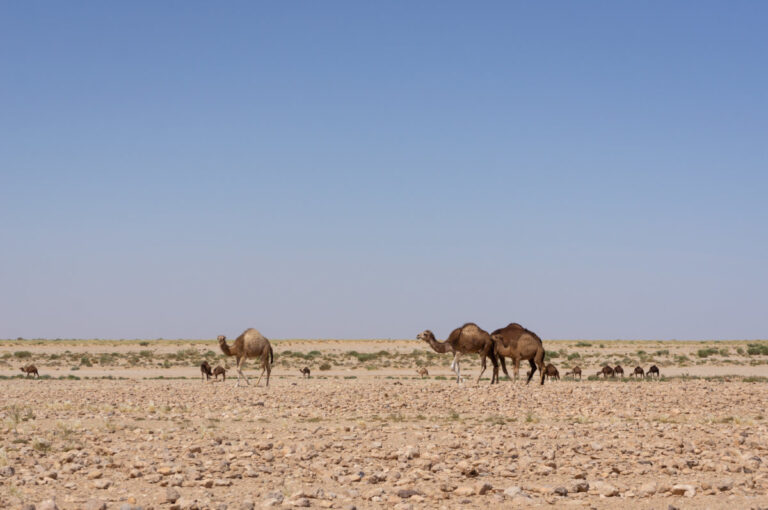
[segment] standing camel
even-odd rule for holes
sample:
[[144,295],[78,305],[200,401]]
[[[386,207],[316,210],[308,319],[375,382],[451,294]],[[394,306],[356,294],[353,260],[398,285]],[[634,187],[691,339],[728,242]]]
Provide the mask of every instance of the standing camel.
[[608,376],[613,377],[614,377],[614,369],[608,365],[604,366],[603,366],[601,370],[596,374],[596,378],[603,374],[605,380]]
[[624,376],[624,372],[623,368],[619,365],[617,365],[614,369],[614,375],[617,376],[623,377]]
[[642,367],[638,366],[633,370],[635,371],[629,375],[631,376],[644,377],[644,371]]
[[223,379],[223,381],[226,381],[226,370],[225,368],[221,366],[217,366],[214,370],[213,372],[215,380],[217,381],[219,375],[222,375]]
[[212,372],[211,366],[209,365],[207,361],[203,361],[200,366],[201,375],[201,379],[204,381],[208,379],[213,375]]
[[[490,358],[494,367],[494,371],[498,371],[498,363],[493,350],[493,343],[489,334],[474,323],[467,323],[462,326],[453,330],[445,342],[438,342],[434,335],[429,329],[417,335],[417,339],[427,342],[433,350],[439,353],[451,352],[454,356],[450,369],[455,372],[457,377],[457,384],[461,383],[459,359],[461,354],[479,353],[482,361],[481,371],[477,380],[477,384],[486,369],[486,358]],[[492,378],[491,384],[495,383]]]
[[33,375],[33,373],[36,378],[39,378],[39,375],[37,367],[33,364],[29,364],[31,365],[26,365],[20,368],[21,371],[25,373],[27,378],[31,375]]
[[429,375],[428,371],[426,367],[422,367],[417,370],[417,374],[421,376],[422,379],[426,377],[429,377]]
[[549,363],[545,368],[545,376],[550,378],[550,380],[555,379],[560,381],[559,372],[557,369],[553,364]]
[[224,335],[218,336],[218,342],[223,353],[228,356],[235,356],[238,375],[238,380],[235,387],[239,386],[241,375],[245,380],[246,384],[250,384],[248,379],[242,371],[242,368],[247,358],[259,358],[261,362],[262,371],[256,384],[257,386],[266,371],[266,386],[268,387],[274,357],[272,348],[267,338],[263,336],[260,332],[250,327],[242,333],[235,341],[232,345],[228,345]]
[[656,365],[652,365],[648,370],[646,377],[653,377],[654,373],[657,378],[661,377],[660,376],[660,372],[659,369]]
[[571,371],[565,374],[565,376],[571,375],[574,380],[577,374],[579,378],[580,381],[582,377],[582,371],[580,367],[579,366],[575,366]]
[[[538,366],[542,386],[545,380],[544,365],[545,352],[541,338],[531,331],[516,323],[511,323],[504,328],[498,329],[491,334],[491,338],[494,344],[494,353],[498,358],[505,375],[510,379],[504,358],[508,356],[513,360],[515,380],[518,380],[520,360],[528,360],[531,368],[528,374],[526,385],[529,383]],[[492,380],[498,381],[498,366],[494,363],[494,375]]]
[[310,374],[311,372],[309,368],[307,367],[305,367],[299,370],[302,375],[303,378],[310,378]]

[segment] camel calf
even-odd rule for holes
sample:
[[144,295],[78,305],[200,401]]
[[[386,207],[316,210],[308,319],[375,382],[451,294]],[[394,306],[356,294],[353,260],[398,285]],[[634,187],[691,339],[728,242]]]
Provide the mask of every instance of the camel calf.
[[27,378],[31,375],[33,375],[33,373],[36,378],[39,378],[39,375],[37,367],[33,364],[29,364],[31,365],[26,365],[20,368],[21,371],[25,373]]
[[566,373],[565,375],[566,377],[570,375],[571,376],[575,379],[575,376],[578,375],[580,381],[582,376],[582,371],[580,367],[576,366],[571,371]]
[[310,378],[310,369],[307,367],[305,367],[299,370],[302,375],[303,378]]
[[549,363],[545,368],[545,377],[549,377],[551,381],[553,379],[559,380],[560,379],[558,370],[557,369],[553,364]]
[[614,370],[612,367],[605,365],[596,375],[598,378],[601,374],[602,375],[606,378],[610,376],[614,378]]
[[215,380],[218,380],[218,375],[222,375],[224,382],[226,379],[226,370],[223,366],[218,366],[214,369],[213,373]]
[[201,375],[201,379],[204,381],[208,379],[212,376],[212,370],[210,366],[207,361],[203,361],[200,366]]

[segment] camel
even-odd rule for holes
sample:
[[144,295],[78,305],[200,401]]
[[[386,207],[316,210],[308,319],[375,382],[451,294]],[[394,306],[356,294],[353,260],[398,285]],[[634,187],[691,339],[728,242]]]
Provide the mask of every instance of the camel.
[[545,368],[545,376],[550,378],[550,380],[554,378],[554,379],[558,380],[560,379],[559,375],[559,371],[557,369],[554,365],[550,363]]
[[215,380],[218,380],[218,375],[222,375],[224,382],[226,379],[226,370],[223,366],[218,366],[214,369],[213,373]]
[[[489,334],[474,323],[467,323],[462,326],[453,330],[447,339],[443,342],[437,341],[434,335],[429,329],[417,335],[417,339],[427,342],[434,351],[440,353],[452,352],[454,356],[450,369],[455,372],[457,377],[457,385],[462,382],[459,361],[461,354],[479,353],[482,361],[480,374],[477,379],[477,384],[486,369],[486,358],[490,358],[494,367],[494,371],[498,371],[498,363],[493,350],[493,344]],[[495,383],[492,378],[491,384]]]
[[202,380],[204,381],[208,379],[212,376],[212,371],[211,367],[208,363],[207,361],[203,361],[200,366],[201,376]]
[[633,373],[630,374],[630,376],[636,376],[643,377],[645,376],[643,368],[639,366],[638,366],[634,369]]
[[596,375],[597,378],[601,375],[603,375],[606,380],[608,376],[614,377],[614,371],[612,367],[605,365]]
[[422,379],[426,377],[429,377],[429,375],[428,371],[426,367],[422,367],[417,370],[417,374],[421,376]]
[[652,365],[648,370],[646,377],[653,377],[653,374],[655,374],[657,378],[660,377],[660,373],[659,369],[656,365]]
[[37,367],[33,364],[29,364],[31,365],[26,365],[20,368],[21,371],[25,373],[27,378],[31,375],[34,374],[36,378],[39,378],[39,375]]
[[580,367],[576,366],[569,372],[564,375],[566,376],[570,375],[575,379],[576,374],[577,375],[579,376],[579,380],[581,380],[582,375],[582,371]]
[[302,375],[302,377],[309,378],[310,378],[310,369],[307,367],[305,367],[299,370]]
[[619,365],[617,365],[614,369],[614,375],[623,377],[624,376],[624,372],[623,368]]
[[[505,357],[510,357],[514,363],[515,380],[518,380],[520,360],[528,360],[531,368],[527,376],[527,385],[538,367],[541,376],[540,381],[543,386],[545,380],[544,365],[545,352],[540,337],[531,331],[516,323],[511,323],[504,328],[495,330],[491,335],[494,345],[494,351],[506,376],[510,379],[506,368]],[[493,380],[498,381],[498,368],[495,364]]]
[[273,350],[268,339],[255,329],[249,328],[242,333],[235,341],[232,345],[228,345],[224,335],[218,335],[218,341],[221,349],[224,354],[228,356],[235,356],[238,375],[238,380],[235,386],[239,386],[241,377],[245,379],[246,385],[250,384],[248,379],[242,371],[242,368],[247,358],[259,358],[261,362],[262,371],[256,383],[257,387],[265,372],[266,372],[266,386],[268,387],[274,357]]

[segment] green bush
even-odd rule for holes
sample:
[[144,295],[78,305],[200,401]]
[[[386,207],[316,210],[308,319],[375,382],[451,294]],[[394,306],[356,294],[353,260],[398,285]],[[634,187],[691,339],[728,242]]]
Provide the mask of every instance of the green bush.
[[327,371],[331,369],[332,368],[330,364],[326,362],[327,363],[324,363],[319,366],[319,370],[323,371]]
[[23,359],[32,357],[32,353],[29,351],[18,351],[14,353],[14,357]]
[[719,353],[718,349],[714,348],[707,348],[705,349],[699,349],[697,352],[697,356],[701,358],[705,358]]
[[80,362],[81,366],[83,366],[92,367],[92,363],[90,359],[86,356],[82,356],[84,357],[81,357]]
[[762,344],[748,344],[747,353],[752,356],[755,355],[768,355],[768,345]]

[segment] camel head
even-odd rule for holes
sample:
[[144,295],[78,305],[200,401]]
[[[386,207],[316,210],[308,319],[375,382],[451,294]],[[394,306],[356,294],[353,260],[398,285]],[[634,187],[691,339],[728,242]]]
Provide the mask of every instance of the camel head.
[[217,338],[219,344],[221,345],[225,343],[226,341],[226,337],[223,335],[219,335]]
[[429,330],[426,330],[419,334],[415,337],[419,340],[420,340],[424,341],[428,343],[431,341],[436,341],[434,334]]
[[491,339],[494,343],[501,342],[503,343],[503,335],[500,333],[495,333],[491,335]]

